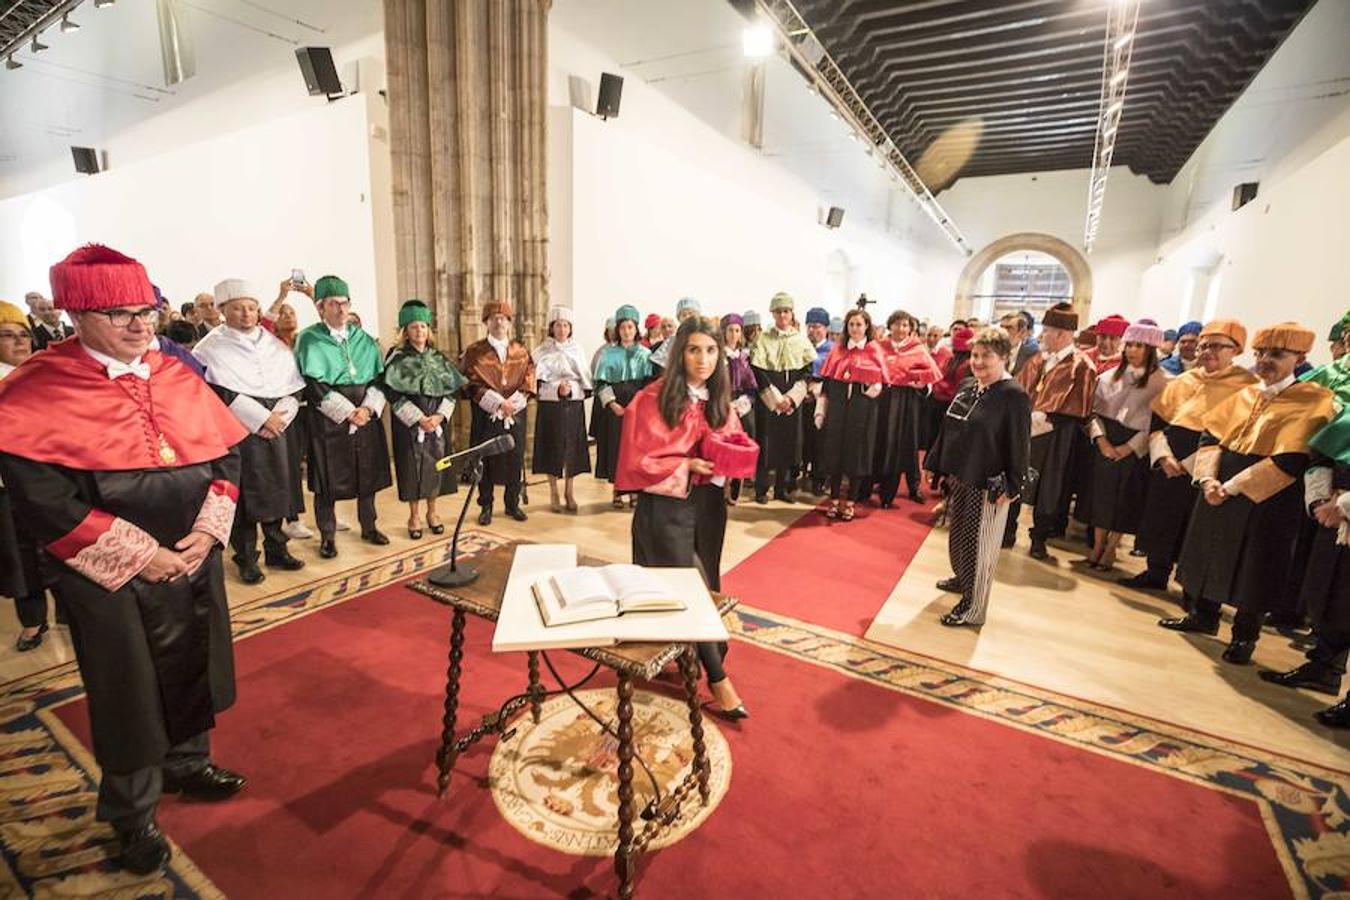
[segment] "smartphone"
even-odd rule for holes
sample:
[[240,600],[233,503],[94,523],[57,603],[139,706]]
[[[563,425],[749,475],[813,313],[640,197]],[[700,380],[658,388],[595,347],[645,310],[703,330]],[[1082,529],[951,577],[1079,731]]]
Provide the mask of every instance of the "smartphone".
[[304,272],[302,269],[294,268],[291,275],[291,283],[297,287],[306,283],[306,277]]

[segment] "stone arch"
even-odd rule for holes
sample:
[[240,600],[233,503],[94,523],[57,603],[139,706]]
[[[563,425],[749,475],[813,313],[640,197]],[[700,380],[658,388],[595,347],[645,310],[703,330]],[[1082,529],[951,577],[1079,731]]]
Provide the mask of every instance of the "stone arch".
[[1093,289],[1091,268],[1086,258],[1073,246],[1051,235],[1034,232],[1022,232],[1008,235],[990,243],[970,258],[959,276],[954,299],[953,318],[965,318],[972,314],[973,294],[985,270],[997,260],[1007,254],[1021,250],[1032,250],[1050,255],[1064,266],[1072,282],[1072,303],[1082,322],[1088,322]]

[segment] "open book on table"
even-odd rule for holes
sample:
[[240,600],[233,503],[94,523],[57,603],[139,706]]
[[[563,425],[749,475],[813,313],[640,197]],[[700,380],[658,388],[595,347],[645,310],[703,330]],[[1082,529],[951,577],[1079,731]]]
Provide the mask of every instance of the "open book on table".
[[[634,641],[667,642],[727,641],[727,631],[697,568],[646,568],[627,565],[578,569],[575,545],[521,544],[515,548],[512,565],[504,591],[492,648],[495,652],[607,646]],[[605,615],[547,625],[535,592],[535,586],[561,575],[560,583],[578,584],[574,608],[593,612],[609,607]],[[614,594],[614,600],[584,600],[601,596],[600,589]],[[620,616],[617,612],[620,594],[628,610]],[[673,602],[679,604],[656,610],[651,604]],[[590,578],[574,576],[577,571],[595,572]],[[594,592],[584,590],[586,584],[597,586]],[[635,613],[638,606],[645,606],[640,614]]]
[[543,577],[533,582],[532,589],[542,620],[549,626],[612,618],[628,613],[669,611],[686,609],[685,602],[676,597],[668,583],[650,570],[632,564],[615,564],[602,567],[580,567]]

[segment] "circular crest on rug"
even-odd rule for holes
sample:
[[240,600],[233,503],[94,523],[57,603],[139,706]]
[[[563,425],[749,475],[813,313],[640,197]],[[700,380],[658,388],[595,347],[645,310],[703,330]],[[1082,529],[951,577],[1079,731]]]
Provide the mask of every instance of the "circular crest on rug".
[[[490,759],[489,776],[492,797],[502,816],[527,838],[572,855],[612,855],[617,843],[617,740],[606,733],[567,696],[558,696],[545,701],[538,726],[525,714],[513,739],[498,743]],[[691,768],[693,752],[685,701],[635,690],[633,722],[635,753],[647,762],[665,797]],[[697,789],[684,801],[679,819],[663,829],[651,848],[670,846],[695,830],[719,804],[729,785],[732,763],[727,743],[708,715],[703,716],[704,741],[710,763],[710,799],[706,808],[699,803]],[[617,700],[613,689],[588,689],[576,693],[600,718],[615,725]],[[651,781],[635,757],[634,761],[635,829],[640,832],[644,824],[639,813],[653,797]]]

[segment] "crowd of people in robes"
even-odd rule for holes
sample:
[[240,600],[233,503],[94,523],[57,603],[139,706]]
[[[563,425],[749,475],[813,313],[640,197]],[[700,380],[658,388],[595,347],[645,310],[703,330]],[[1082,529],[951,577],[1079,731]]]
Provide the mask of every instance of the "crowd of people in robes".
[[[948,627],[980,627],[987,619],[998,555],[1015,544],[1025,505],[1030,557],[1049,560],[1052,541],[1081,541],[1083,570],[1111,574],[1122,552],[1146,557],[1143,572],[1119,580],[1129,589],[1165,591],[1175,578],[1184,610],[1158,623],[1171,631],[1217,634],[1224,605],[1236,610],[1223,660],[1247,665],[1265,625],[1314,628],[1307,662],[1292,671],[1262,671],[1268,682],[1340,695],[1350,632],[1350,313],[1331,329],[1332,363],[1309,367],[1316,333],[1293,321],[1254,329],[1229,318],[1165,329],[1152,320],[1107,316],[1084,328],[1070,303],[943,326],[895,309],[876,321],[863,301],[839,316],[774,293],[762,320],[757,310],[708,316],[695,298],[680,298],[671,317],[620,305],[592,355],[576,337],[571,309],[550,308],[542,342],[526,345],[508,300],[482,303],[483,337],[452,358],[437,348],[434,311],[419,299],[403,302],[387,352],[351,309],[351,289],[339,276],[282,279],[275,299],[232,276],[176,311],[136,261],[105,246],[86,245],[51,268],[51,298],[28,294],[29,313],[0,302],[0,515],[0,592],[16,600],[20,652],[39,647],[48,628],[48,591],[70,633],[86,688],[101,782],[97,817],[113,825],[126,869],[150,873],[171,853],[153,818],[163,791],[222,801],[242,789],[245,778],[211,762],[208,731],[234,695],[223,558],[226,549],[244,584],[307,565],[290,542],[316,537],[301,520],[309,493],[320,558],[339,555],[337,501],[354,499],[360,540],[385,546],[375,498],[391,485],[408,508],[407,537],[445,533],[439,499],[460,489],[459,478],[439,463],[455,451],[455,412],[466,402],[471,445],[510,434],[512,449],[483,460],[477,522],[491,524],[499,495],[505,516],[525,522],[524,469],[547,478],[551,513],[577,515],[576,476],[610,482],[612,508],[631,512],[632,559],[639,564],[693,566],[718,590],[729,506],[806,501],[844,528],[864,505],[918,504],[946,524],[952,574],[937,585],[959,599],[939,620]],[[728,673],[726,644],[698,647],[716,715],[735,721],[750,716]],[[1350,728],[1350,699],[1317,713],[1324,724]],[[291,296],[311,299],[318,321],[300,329]],[[92,441],[82,412],[92,402],[106,427]]]

